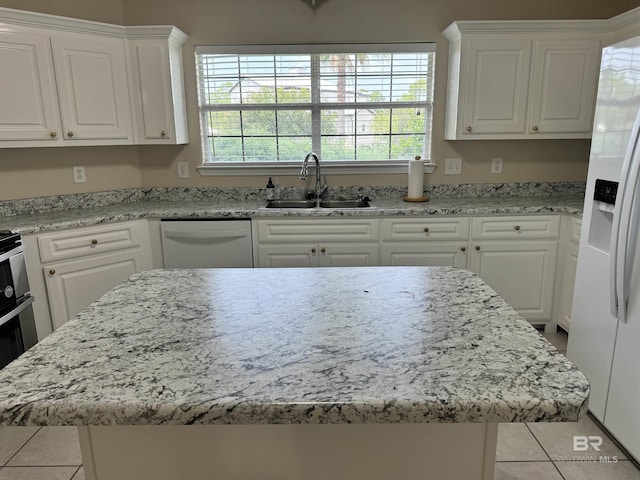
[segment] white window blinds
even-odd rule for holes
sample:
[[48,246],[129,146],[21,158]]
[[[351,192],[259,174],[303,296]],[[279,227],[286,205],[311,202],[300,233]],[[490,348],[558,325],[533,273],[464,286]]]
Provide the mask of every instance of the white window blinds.
[[397,44],[393,45],[323,45],[239,47],[196,47],[200,113],[205,163],[253,164],[299,162],[309,150],[318,153],[323,161],[352,162],[401,161],[420,155],[428,159],[430,155],[430,145],[435,53],[433,44]]

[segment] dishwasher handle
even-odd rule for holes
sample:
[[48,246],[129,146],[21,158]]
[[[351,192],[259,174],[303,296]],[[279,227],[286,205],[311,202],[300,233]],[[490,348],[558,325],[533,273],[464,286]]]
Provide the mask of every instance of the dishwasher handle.
[[248,236],[248,231],[241,229],[231,229],[229,230],[205,230],[183,231],[164,231],[163,235],[168,238],[195,239],[207,239],[230,238],[240,238]]

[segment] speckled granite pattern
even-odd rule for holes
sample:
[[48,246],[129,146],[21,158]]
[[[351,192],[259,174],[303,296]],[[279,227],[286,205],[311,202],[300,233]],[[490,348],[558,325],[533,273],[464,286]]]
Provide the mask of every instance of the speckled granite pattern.
[[[266,189],[242,187],[232,188],[158,187],[154,188],[129,189],[101,192],[61,195],[13,200],[0,201],[0,217],[19,215],[26,215],[53,211],[85,209],[144,201],[215,202],[219,203],[240,202],[255,202],[264,200],[266,196]],[[585,182],[561,182],[551,183],[541,182],[536,183],[487,184],[425,185],[425,193],[433,198],[443,199],[460,198],[479,198],[547,196],[584,196]],[[398,186],[368,186],[364,187],[330,186],[329,195],[350,197],[360,195],[379,200],[384,199],[401,199],[406,193],[406,185]],[[277,190],[281,198],[300,198],[304,196],[305,190],[298,188],[288,187]]]
[[465,270],[443,267],[375,267],[367,268],[293,269],[154,270],[134,275],[0,372],[0,425],[133,425],[473,422],[576,421],[586,410],[589,385],[581,373],[478,277]]
[[424,203],[410,203],[397,199],[372,199],[373,208],[352,209],[265,209],[265,200],[241,201],[146,201],[83,209],[54,211],[29,215],[8,216],[0,218],[0,229],[10,229],[26,234],[52,230],[147,218],[213,218],[288,217],[367,217],[400,216],[462,215],[529,214],[564,213],[581,216],[584,201],[581,196],[543,197],[526,197],[467,198],[433,199]]

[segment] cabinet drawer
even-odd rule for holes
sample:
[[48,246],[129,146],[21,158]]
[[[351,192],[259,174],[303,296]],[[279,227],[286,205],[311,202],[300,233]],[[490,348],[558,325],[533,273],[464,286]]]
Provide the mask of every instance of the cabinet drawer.
[[129,222],[125,223],[96,226],[38,235],[38,244],[42,263],[65,259],[130,248],[140,246],[144,235],[143,229],[147,222]]
[[379,241],[379,219],[323,220],[257,220],[257,235],[259,243],[297,242],[311,242],[315,243],[326,241],[348,242]]
[[548,216],[524,216],[478,217],[472,219],[471,234],[472,239],[476,240],[483,239],[517,239],[521,238],[532,239],[542,239],[557,238],[559,234],[560,217],[556,215]]
[[404,218],[400,219],[383,219],[381,226],[381,236],[383,241],[427,241],[460,240],[467,241],[469,230],[469,218]]
[[569,222],[568,241],[574,243],[579,244],[580,240],[582,223],[582,220],[574,217],[570,217]]

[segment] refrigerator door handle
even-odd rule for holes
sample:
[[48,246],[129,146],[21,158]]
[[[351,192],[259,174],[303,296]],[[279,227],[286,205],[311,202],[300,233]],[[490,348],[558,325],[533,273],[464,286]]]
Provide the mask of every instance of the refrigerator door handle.
[[626,322],[626,308],[631,270],[630,265],[633,259],[634,252],[629,249],[630,244],[635,246],[635,242],[630,240],[629,235],[637,236],[637,223],[633,220],[634,210],[634,205],[640,172],[640,144],[640,111],[635,122],[625,156],[621,173],[613,219],[610,258],[610,298],[612,315],[622,322]]

